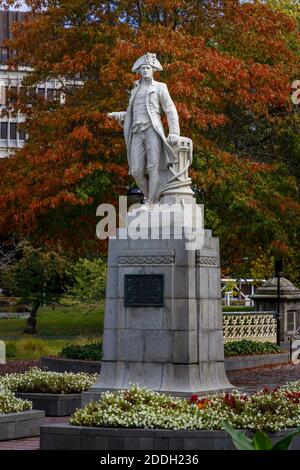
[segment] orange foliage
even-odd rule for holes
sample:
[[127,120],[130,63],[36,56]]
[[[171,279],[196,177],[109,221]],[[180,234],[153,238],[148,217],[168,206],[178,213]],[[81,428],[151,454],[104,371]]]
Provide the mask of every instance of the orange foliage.
[[[30,137],[25,149],[17,151],[15,156],[0,163],[0,236],[5,237],[9,234],[37,236],[39,240],[60,240],[71,249],[81,249],[85,240],[95,247],[96,206],[101,202],[113,201],[134,182],[127,177],[126,150],[120,125],[107,117],[107,112],[125,110],[128,102],[128,93],[136,77],[131,72],[132,63],[145,52],[152,51],[157,53],[165,71],[155,77],[167,83],[179,113],[182,134],[193,138],[195,150],[195,166],[192,172],[194,182],[209,191],[231,184],[234,177],[240,182],[235,184],[237,199],[245,198],[244,207],[269,213],[271,209],[265,207],[258,194],[250,194],[247,201],[246,182],[275,171],[272,163],[252,161],[251,149],[243,160],[238,157],[236,148],[229,149],[223,133],[230,124],[240,122],[233,112],[237,110],[257,122],[263,121],[271,126],[283,122],[286,115],[291,112],[290,89],[291,79],[300,73],[299,58],[290,43],[300,41],[296,25],[289,17],[262,4],[232,0],[202,2],[182,0],[101,2],[76,0],[48,0],[46,10],[44,0],[26,0],[33,11],[21,26],[15,28],[15,39],[10,41],[10,47],[19,50],[18,60],[31,66],[33,70],[26,83],[33,86],[48,79],[58,79],[66,98],[65,103],[34,100],[30,108],[24,96],[15,104],[15,111],[24,112],[28,116],[26,124]],[[64,75],[72,81],[81,80],[80,86],[65,85]],[[285,212],[281,201],[281,213]]]

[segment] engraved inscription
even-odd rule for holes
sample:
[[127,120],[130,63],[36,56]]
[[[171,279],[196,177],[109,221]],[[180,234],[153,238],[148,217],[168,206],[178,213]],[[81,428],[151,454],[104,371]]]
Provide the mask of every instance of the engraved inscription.
[[145,307],[149,306],[156,307],[160,307],[164,306],[164,278],[162,274],[125,274],[124,279],[125,286],[124,293],[125,291],[124,301],[125,307]]

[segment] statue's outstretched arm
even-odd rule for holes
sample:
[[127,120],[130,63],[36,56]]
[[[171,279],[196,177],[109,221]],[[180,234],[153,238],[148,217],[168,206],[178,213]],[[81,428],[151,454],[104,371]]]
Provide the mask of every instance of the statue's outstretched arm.
[[109,118],[110,117],[115,119],[120,123],[118,124],[122,125],[125,119],[127,112],[125,111],[121,112],[111,112],[107,114]]

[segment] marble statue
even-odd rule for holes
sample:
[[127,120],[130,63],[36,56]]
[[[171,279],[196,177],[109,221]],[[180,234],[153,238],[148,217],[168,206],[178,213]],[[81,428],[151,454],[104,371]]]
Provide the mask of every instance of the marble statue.
[[[132,71],[141,75],[141,79],[136,81],[130,97],[128,108],[126,112],[114,112],[107,114],[124,125],[124,135],[127,148],[127,153],[129,168],[129,172],[134,178],[138,186],[146,198],[146,206],[158,202],[162,193],[163,186],[160,177],[160,169],[167,170],[178,162],[178,154],[174,147],[180,142],[180,131],[177,110],[171,98],[166,84],[153,79],[153,72],[163,70],[161,65],[154,53],[147,53],[138,59],[133,66]],[[169,134],[166,138],[161,118],[161,109],[165,112],[168,122]],[[177,173],[174,170],[169,173],[172,180]]]
[[[188,173],[192,160],[193,147],[191,139],[180,135],[177,111],[165,84],[153,80],[153,72],[162,68],[155,55],[148,53],[137,60],[133,67],[133,72],[139,72],[142,78],[135,83],[127,111],[108,114],[123,124],[130,172],[147,199],[147,203],[127,211],[127,231],[121,226],[109,240],[108,265],[101,373],[98,380],[89,391],[83,393],[83,403],[98,399],[103,392],[127,389],[133,384],[176,396],[189,396],[231,390],[224,368],[224,356],[220,267],[219,240],[212,236],[212,231],[203,228],[203,207],[197,204]],[[168,120],[169,134],[166,138],[161,120],[161,110],[165,112]],[[129,227],[138,228],[133,237]]]

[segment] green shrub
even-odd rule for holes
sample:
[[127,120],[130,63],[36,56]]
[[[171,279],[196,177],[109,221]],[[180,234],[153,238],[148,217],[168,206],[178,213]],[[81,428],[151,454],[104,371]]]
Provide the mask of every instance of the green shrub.
[[247,355],[256,355],[269,354],[281,352],[281,349],[275,343],[265,342],[259,342],[248,340],[239,340],[241,341],[236,341],[225,343],[224,348],[224,353],[226,357],[238,356]]
[[16,357],[17,351],[17,347],[15,343],[16,342],[6,342],[6,357],[8,358],[12,358]]
[[60,357],[72,359],[100,361],[102,356],[102,345],[99,343],[91,343],[93,344],[79,345],[73,345],[71,344],[64,347],[59,355]]
[[9,263],[0,269],[0,285],[20,299],[20,302],[30,306],[30,316],[27,321],[25,333],[36,334],[36,325],[39,308],[44,304],[52,302],[57,302],[64,292],[67,279],[67,267],[70,263],[61,249],[56,252],[43,246],[38,248],[34,247],[27,241],[22,241],[17,245],[16,252],[16,257]]
[[35,367],[21,374],[15,373],[7,374],[0,378],[0,386],[13,392],[34,393],[53,393],[61,394],[80,393],[89,389],[94,384],[97,379],[97,374],[77,373],[79,374],[69,373],[47,372]]
[[32,404],[30,401],[17,398],[14,395],[11,391],[0,386],[0,415],[2,414],[15,413],[33,409],[32,408]]

